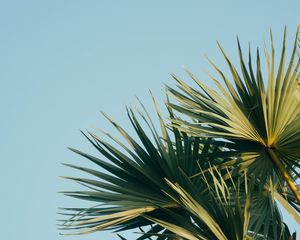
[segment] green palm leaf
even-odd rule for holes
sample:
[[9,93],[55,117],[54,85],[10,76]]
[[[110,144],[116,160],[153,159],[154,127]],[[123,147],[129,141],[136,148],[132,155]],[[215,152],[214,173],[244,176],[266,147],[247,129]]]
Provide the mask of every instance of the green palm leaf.
[[[125,130],[109,117],[105,115],[125,139],[129,147],[109,134],[105,133],[108,138],[116,143],[117,147],[90,133],[84,135],[91,143],[105,158],[104,160],[87,154],[75,149],[70,149],[94,163],[106,171],[92,169],[66,164],[65,165],[82,171],[96,177],[92,179],[69,177],[64,177],[85,185],[90,190],[63,192],[65,195],[99,203],[100,205],[87,209],[78,208],[68,209],[66,215],[71,218],[66,219],[61,226],[61,230],[74,230],[73,233],[84,234],[107,229],[125,230],[153,224],[142,216],[147,213],[156,218],[165,219],[166,213],[160,209],[174,209],[178,212],[182,211],[170,196],[172,195],[172,188],[166,183],[165,177],[186,187],[190,180],[186,177],[196,174],[200,166],[206,169],[207,162],[198,160],[202,153],[222,151],[211,144],[200,144],[198,137],[190,137],[174,128],[171,137],[157,109],[162,131],[162,137],[157,133],[147,113],[139,115],[149,127],[152,137],[146,135],[145,128],[141,126],[136,115],[132,110],[128,109],[128,116],[138,136],[138,141],[134,140]],[[207,191],[201,179],[195,178],[191,181],[198,185],[199,191]],[[155,234],[164,230],[154,226],[150,232]],[[170,116],[174,116],[171,109]]]
[[214,138],[219,139],[222,144],[227,146],[228,151],[223,154],[223,165],[239,167],[241,170],[247,168],[249,172],[258,175],[263,186],[275,172],[280,182],[284,178],[294,195],[296,202],[300,203],[300,195],[295,187],[295,183],[300,175],[298,170],[300,166],[300,103],[298,86],[300,79],[300,60],[297,56],[297,40],[299,35],[297,30],[291,56],[286,65],[286,30],[284,34],[283,46],[277,71],[275,69],[275,50],[271,33],[271,54],[264,47],[267,69],[267,76],[265,77],[261,68],[260,54],[257,49],[256,68],[252,67],[251,55],[249,52],[249,63],[247,68],[238,40],[238,48],[241,72],[239,73],[219,44],[220,49],[229,67],[233,84],[225,74],[211,61],[212,65],[223,81],[225,86],[220,83],[216,78],[209,76],[219,91],[210,88],[188,71],[187,72],[201,90],[200,91],[186,84],[177,77],[173,76],[178,83],[179,91],[169,87],[169,92],[180,104],[169,104],[172,108],[192,118],[193,122],[180,119],[173,120],[173,125],[193,136]]

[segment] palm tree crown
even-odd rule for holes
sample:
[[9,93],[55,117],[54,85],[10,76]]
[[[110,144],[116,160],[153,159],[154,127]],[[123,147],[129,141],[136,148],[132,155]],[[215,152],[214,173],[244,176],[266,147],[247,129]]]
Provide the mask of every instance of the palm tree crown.
[[[59,228],[77,234],[84,234],[108,229],[118,231],[139,228],[141,233],[136,240],[150,239],[165,240],[233,240],[264,239],[277,240],[296,239],[295,233],[291,234],[281,215],[277,202],[281,203],[300,225],[300,199],[296,184],[299,178],[300,156],[300,59],[297,53],[299,35],[297,30],[296,36],[289,60],[286,65],[286,30],[284,34],[282,50],[278,67],[276,67],[273,39],[271,33],[271,53],[264,47],[267,70],[267,78],[262,72],[259,50],[253,68],[250,51],[248,67],[244,61],[239,41],[238,50],[241,70],[239,74],[219,43],[220,49],[228,65],[233,82],[211,61],[212,65],[224,83],[219,82],[214,76],[209,76],[218,89],[210,88],[188,71],[189,76],[194,80],[200,89],[193,88],[173,74],[173,78],[177,81],[179,90],[167,86],[168,97],[166,105],[169,115],[170,123],[165,123],[153,97],[161,129],[160,135],[156,130],[144,106],[141,104],[142,111],[126,110],[137,137],[132,137],[118,124],[105,114],[110,123],[117,129],[124,139],[125,143],[107,133],[103,132],[114,144],[110,143],[92,133],[82,133],[102,157],[94,156],[75,149],[70,149],[97,165],[93,169],[69,164],[64,164],[94,177],[92,178],[64,177],[86,186],[87,190],[63,192],[69,196],[94,202],[98,205],[88,208],[63,208],[66,217]],[[176,102],[169,102],[169,96],[175,97]],[[149,135],[145,129],[144,125],[148,127]]]

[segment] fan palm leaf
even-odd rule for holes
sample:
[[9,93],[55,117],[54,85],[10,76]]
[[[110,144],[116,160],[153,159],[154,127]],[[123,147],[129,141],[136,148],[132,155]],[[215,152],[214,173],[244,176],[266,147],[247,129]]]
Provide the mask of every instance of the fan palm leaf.
[[[166,183],[165,178],[188,187],[187,182],[191,180],[186,177],[196,174],[200,166],[206,168],[204,160],[199,163],[199,154],[209,152],[222,151],[211,144],[200,144],[198,138],[190,137],[181,133],[177,129],[173,129],[172,138],[162,119],[158,109],[157,109],[162,131],[162,138],[155,130],[147,112],[140,112],[140,117],[144,119],[152,134],[151,138],[146,134],[145,129],[140,124],[136,115],[132,110],[128,109],[128,116],[139,140],[134,140],[122,127],[105,114],[107,118],[126,140],[129,146],[128,146],[106,132],[105,135],[115,142],[118,147],[112,145],[92,133],[83,134],[106,159],[95,157],[75,149],[70,150],[86,158],[106,171],[97,170],[68,164],[65,165],[82,171],[95,177],[91,179],[71,177],[66,178],[80,183],[90,189],[85,191],[73,191],[63,192],[65,195],[99,203],[93,208],[66,208],[68,218],[61,225],[61,230],[73,230],[73,233],[80,234],[90,233],[106,229],[124,230],[154,224],[142,216],[147,213],[156,218],[165,219],[166,213],[160,209],[174,209],[178,212],[182,211],[171,196],[172,188]],[[196,184],[199,192],[207,190],[201,179],[195,178],[191,181]],[[153,234],[164,230],[160,226],[155,226],[149,231]],[[173,116],[171,109],[169,116]],[[165,230],[165,235],[170,231]]]
[[285,29],[281,56],[276,72],[275,67],[275,50],[271,33],[271,53],[264,47],[267,69],[267,77],[264,76],[261,66],[260,54],[257,49],[256,62],[256,69],[252,65],[250,50],[248,68],[245,63],[239,41],[238,46],[241,73],[239,73],[219,43],[219,47],[229,67],[233,84],[229,79],[213,62],[209,60],[225,85],[221,84],[215,77],[209,75],[218,90],[214,90],[195,77],[191,72],[187,72],[201,90],[200,91],[188,85],[173,75],[178,84],[179,90],[168,87],[168,91],[180,104],[169,104],[174,109],[192,118],[193,122],[178,118],[173,121],[173,125],[193,136],[214,138],[219,139],[221,144],[231,150],[223,154],[224,160],[223,165],[237,166],[241,169],[247,168],[249,172],[258,175],[263,186],[275,172],[278,177],[278,181],[285,180],[293,194],[296,202],[300,203],[300,195],[295,184],[300,175],[298,170],[300,166],[300,95],[298,86],[300,79],[300,60],[297,56],[297,45],[299,28],[297,30],[294,43],[288,63],[286,65],[286,31]]
[[[185,215],[183,216],[167,210],[166,211],[169,215],[168,220],[163,220],[152,217],[145,217],[148,219],[160,225],[174,233],[174,236],[181,237],[184,239],[224,240],[261,239],[280,239],[282,240],[287,239],[291,236],[289,231],[275,207],[271,212],[268,206],[276,206],[275,202],[270,203],[268,197],[261,199],[255,190],[253,181],[248,181],[247,177],[236,182],[228,182],[217,169],[212,167],[208,169],[209,175],[202,173],[202,178],[207,185],[209,192],[205,195],[197,193],[197,188],[192,182],[190,187],[193,191],[188,192],[177,183],[173,183],[167,180],[168,183],[176,193],[174,201],[185,210]],[[257,213],[261,210],[263,210],[259,216],[260,221],[257,221]],[[273,222],[266,220],[271,216],[267,214],[272,214]],[[274,229],[268,227],[270,223],[274,225]]]

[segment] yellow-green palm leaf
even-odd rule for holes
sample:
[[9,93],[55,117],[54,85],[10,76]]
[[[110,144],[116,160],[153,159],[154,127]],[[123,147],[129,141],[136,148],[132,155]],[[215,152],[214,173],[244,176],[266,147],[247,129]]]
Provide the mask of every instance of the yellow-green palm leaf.
[[181,91],[168,88],[169,92],[175,97],[179,104],[170,104],[170,106],[192,118],[193,122],[178,119],[173,122],[179,129],[195,136],[206,137],[220,139],[219,144],[235,152],[227,152],[225,164],[239,166],[240,169],[249,168],[250,172],[255,173],[264,183],[275,172],[279,178],[285,178],[299,203],[300,197],[294,183],[299,176],[300,156],[300,97],[299,89],[300,73],[299,69],[300,61],[297,55],[298,41],[298,30],[297,30],[290,58],[286,62],[286,30],[284,36],[282,50],[279,63],[275,64],[275,50],[271,33],[271,51],[264,47],[267,70],[262,71],[259,51],[257,49],[256,66],[252,66],[251,55],[249,51],[249,62],[247,67],[238,40],[238,48],[241,71],[237,70],[220,45],[220,49],[229,67],[231,77],[226,76],[211,60],[212,65],[224,83],[209,75],[210,79],[214,82],[215,88],[209,87],[188,71],[187,72],[201,90],[193,88],[174,76]]
[[[176,214],[175,211],[165,210],[170,217],[165,220],[152,217],[145,217],[173,232],[177,236],[187,239],[200,240],[240,240],[261,239],[284,240],[290,238],[290,232],[282,220],[277,208],[277,204],[271,198],[271,194],[264,194],[264,196],[259,192],[255,190],[254,182],[249,180],[246,174],[244,179],[239,178],[236,182],[226,180],[221,172],[212,167],[207,170],[207,174],[201,173],[202,180],[207,184],[208,192],[206,195],[197,192],[197,187],[191,183],[187,191],[186,185],[184,188],[179,184],[168,181],[168,184],[172,187],[176,194],[174,200],[176,204],[186,211],[185,215]],[[232,181],[230,174],[229,177]]]

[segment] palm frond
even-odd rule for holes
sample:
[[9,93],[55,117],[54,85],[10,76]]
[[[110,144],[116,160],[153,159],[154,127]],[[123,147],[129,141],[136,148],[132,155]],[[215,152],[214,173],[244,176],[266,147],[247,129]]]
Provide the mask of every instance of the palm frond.
[[297,89],[300,79],[300,59],[297,55],[297,43],[299,36],[299,28],[297,30],[290,58],[286,65],[286,32],[285,30],[280,59],[277,71],[275,69],[275,51],[271,32],[271,53],[264,47],[267,69],[267,76],[263,75],[259,51],[257,49],[256,62],[256,68],[252,67],[250,50],[248,68],[245,63],[239,41],[238,48],[241,72],[237,70],[219,43],[219,47],[228,65],[233,83],[211,60],[210,62],[224,83],[225,87],[214,76],[209,76],[214,83],[218,90],[214,90],[195,77],[191,72],[187,72],[201,90],[194,89],[174,75],[172,76],[178,84],[179,91],[168,86],[169,92],[180,104],[170,103],[170,107],[190,117],[193,121],[182,120],[178,118],[173,121],[172,125],[192,136],[216,138],[224,142],[232,153],[224,152],[224,156],[232,155],[232,159],[228,158],[222,162],[227,166],[231,165],[242,169],[246,168],[257,175],[264,184],[276,172],[279,181],[285,180],[294,194],[296,203],[300,201],[300,195],[295,187],[295,182],[299,179],[300,153],[300,104],[299,93]]
[[[201,145],[198,137],[190,137],[174,128],[171,136],[163,121],[158,109],[157,110],[163,137],[158,134],[146,112],[140,112],[140,116],[148,126],[152,135],[151,137],[146,134],[145,129],[139,122],[137,116],[132,110],[128,109],[128,116],[138,137],[138,141],[132,137],[119,125],[109,117],[105,115],[108,120],[118,130],[125,140],[127,145],[107,133],[105,135],[115,142],[116,147],[92,133],[83,134],[105,159],[98,158],[74,149],[72,151],[86,158],[101,168],[98,170],[67,164],[65,165],[94,176],[94,179],[64,177],[80,183],[90,189],[85,191],[62,192],[69,196],[99,203],[102,206],[86,209],[75,208],[71,209],[66,209],[72,217],[67,219],[61,226],[61,230],[74,230],[70,233],[85,234],[106,229],[125,230],[152,224],[152,222],[142,217],[146,213],[154,217],[164,219],[166,214],[161,208],[181,210],[171,197],[164,193],[170,193],[171,187],[166,183],[165,178],[188,187],[187,181],[191,181],[185,177],[193,175],[199,170],[199,166],[206,169],[206,162],[201,157],[201,152],[214,152],[222,151],[209,143]],[[200,191],[208,191],[199,178],[194,178],[192,182],[198,185]],[[162,231],[161,227],[151,229]],[[172,110],[168,109],[172,118]],[[102,172],[102,167],[107,173]]]
[[[275,189],[271,182],[268,191],[263,193],[263,197],[261,191],[257,191],[256,187],[256,183],[245,175],[243,179],[239,178],[236,182],[228,181],[228,174],[226,178],[217,168],[212,167],[208,169],[209,174],[202,173],[202,178],[207,185],[209,192],[205,195],[197,193],[197,187],[191,183],[190,189],[194,189],[192,192],[188,192],[177,183],[173,183],[167,180],[168,183],[177,194],[173,200],[185,210],[185,216],[179,215],[171,211],[165,210],[169,215],[168,220],[163,220],[156,218],[147,216],[146,218],[158,224],[174,233],[174,236],[181,237],[184,239],[207,239],[211,240],[230,239],[257,239],[282,240],[289,239],[291,235],[286,225],[283,221],[274,199]],[[230,179],[232,177],[229,172]]]

